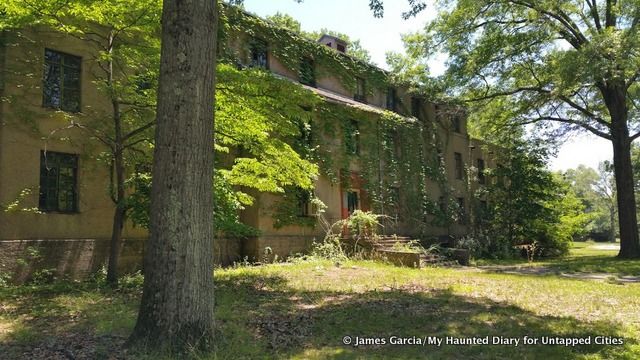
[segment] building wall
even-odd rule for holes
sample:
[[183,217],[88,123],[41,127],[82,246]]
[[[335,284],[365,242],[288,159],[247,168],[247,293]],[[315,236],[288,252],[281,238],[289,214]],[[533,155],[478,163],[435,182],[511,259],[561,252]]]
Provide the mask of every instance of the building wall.
[[[114,207],[108,195],[109,171],[108,166],[96,159],[104,149],[100,143],[92,139],[81,129],[68,127],[71,121],[109,124],[111,111],[107,97],[96,86],[93,74],[100,71],[93,60],[98,52],[90,44],[55,32],[42,29],[28,29],[6,33],[0,47],[0,121],[0,206],[18,202],[17,210],[0,212],[0,255],[0,268],[11,269],[21,278],[29,277],[29,271],[17,268],[16,259],[23,258],[29,249],[38,249],[48,258],[39,264],[76,276],[95,270],[106,261]],[[244,258],[260,261],[306,251],[312,242],[322,239],[324,230],[319,227],[289,226],[278,228],[274,227],[273,208],[280,198],[273,194],[255,194],[255,204],[241,213],[242,221],[258,229],[261,234],[257,238],[242,240],[216,239],[216,260],[225,265]],[[80,210],[75,214],[37,213],[40,175],[40,151],[49,151],[79,154],[78,186]],[[42,78],[45,47],[82,57],[81,94],[81,112],[76,114],[44,108],[42,104]],[[457,181],[454,176],[454,153],[461,153],[466,164],[480,157],[489,159],[481,146],[468,138],[464,120],[460,134],[450,131],[447,118],[440,118],[435,104],[424,100],[420,113],[422,122],[440,122],[441,138],[446,139],[443,150],[448,180],[454,196],[464,197],[470,205],[469,190],[478,186],[466,178]],[[327,206],[326,219],[331,223],[344,218],[343,187],[321,175],[317,180],[314,192]],[[144,240],[147,232],[128,223],[124,229],[123,270],[139,269]],[[354,93],[337,78],[324,71],[317,71],[319,88],[353,101]],[[386,89],[374,88],[368,82],[366,103],[375,108],[368,121],[377,121],[386,104]],[[239,33],[228,38],[230,47],[240,59],[248,59],[247,42],[251,39],[245,34]],[[291,70],[270,53],[269,70],[292,81],[299,81],[297,71]],[[432,236],[464,235],[467,231],[466,224],[454,224],[446,228],[429,228]],[[398,112],[407,115],[411,112],[411,95],[405,87],[398,87]],[[323,146],[335,150],[339,149],[344,138],[343,134],[339,133],[323,141]],[[439,185],[427,179],[427,192],[435,203],[442,194]],[[402,222],[391,229],[401,235],[413,234],[414,229]],[[357,174],[362,171],[355,160],[349,164],[351,172]],[[363,198],[362,208],[369,208],[361,183]]]

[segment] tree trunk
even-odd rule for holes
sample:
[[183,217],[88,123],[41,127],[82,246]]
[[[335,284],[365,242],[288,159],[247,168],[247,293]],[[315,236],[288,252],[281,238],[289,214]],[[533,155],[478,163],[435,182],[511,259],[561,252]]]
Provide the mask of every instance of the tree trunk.
[[624,258],[640,258],[640,242],[638,234],[636,203],[634,189],[634,184],[630,151],[630,143],[628,135],[626,139],[619,139],[614,137],[613,141],[614,151],[614,167],[617,193],[618,215],[620,234],[620,251],[617,257]]
[[169,349],[181,352],[193,348],[207,348],[212,345],[214,308],[213,265],[213,130],[217,15],[215,0],[164,0],[162,20],[162,43],[151,199],[150,238],[146,246],[144,265],[145,278],[142,298],[137,321],[130,343],[160,349]]
[[620,233],[620,251],[617,257],[624,258],[640,258],[640,241],[638,231],[636,205],[631,157],[631,144],[627,122],[628,118],[628,110],[626,102],[626,91],[623,83],[622,85],[613,86],[603,92],[604,98],[611,117],[611,130],[613,149],[614,171],[617,193],[618,216]]
[[611,206],[609,209],[610,213],[610,223],[609,240],[610,242],[615,243],[616,239],[615,218],[616,213],[615,211],[615,207]]
[[107,275],[107,282],[112,286],[116,286],[118,282],[118,270],[119,258],[122,241],[122,233],[126,214],[125,201],[125,171],[122,151],[118,148],[114,157],[114,165],[116,176],[116,188],[115,200],[116,204],[114,212],[112,233],[110,245],[110,252]]

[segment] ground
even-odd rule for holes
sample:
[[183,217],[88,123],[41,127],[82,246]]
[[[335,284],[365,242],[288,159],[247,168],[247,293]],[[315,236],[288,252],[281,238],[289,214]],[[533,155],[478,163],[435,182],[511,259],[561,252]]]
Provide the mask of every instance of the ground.
[[[576,245],[570,257],[562,260],[544,261],[531,264],[514,262],[478,262],[475,267],[410,269],[372,262],[358,261],[337,264],[326,261],[305,261],[256,267],[240,267],[215,271],[217,330],[217,353],[202,358],[221,359],[264,359],[279,358],[312,359],[398,358],[403,359],[426,358],[440,359],[457,358],[487,359],[504,358],[640,359],[640,282],[623,280],[640,276],[640,261],[618,261],[613,258],[615,251],[590,242]],[[51,359],[137,358],[134,351],[120,350],[134,324],[140,289],[140,276],[127,278],[119,290],[109,290],[96,282],[33,285],[0,289],[0,353],[2,358]],[[391,345],[345,346],[342,339],[347,335],[353,343],[358,338],[381,338],[388,342],[391,336],[442,339],[448,337],[498,340],[519,339],[519,345]],[[541,342],[546,337],[590,339],[591,345],[566,346],[523,345],[524,336]],[[620,345],[595,344],[597,340],[624,342]],[[590,274],[605,275],[591,278]]]

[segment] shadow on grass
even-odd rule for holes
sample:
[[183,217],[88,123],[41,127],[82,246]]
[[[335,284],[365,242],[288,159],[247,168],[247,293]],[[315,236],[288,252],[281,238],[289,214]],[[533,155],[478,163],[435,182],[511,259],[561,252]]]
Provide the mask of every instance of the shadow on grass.
[[[579,358],[589,355],[611,358],[639,351],[636,340],[627,336],[621,346],[595,345],[595,336],[625,337],[625,330],[615,324],[607,322],[584,323],[574,319],[539,315],[521,308],[483,298],[474,298],[456,295],[448,291],[434,290],[413,285],[363,293],[316,291],[302,291],[288,287],[286,280],[276,276],[264,277],[242,273],[242,277],[228,276],[217,280],[216,309],[218,334],[216,358],[224,359],[253,358],[307,358],[332,359],[383,358],[411,359],[427,357],[437,359],[462,358],[486,359],[503,358]],[[522,339],[525,335],[534,338],[551,337],[591,338],[592,344],[572,347],[541,345],[523,345],[521,340],[519,346],[493,345],[458,346],[454,345],[429,346],[394,345],[347,347],[342,342],[343,336],[389,338],[390,336],[419,337],[431,336],[444,339],[449,336],[463,338],[492,336]]]
[[4,331],[0,331],[0,349],[2,358],[13,359],[83,358],[88,359],[107,358],[114,347],[118,347],[123,343],[131,329],[135,320],[139,295],[139,291],[132,289],[111,290],[91,283],[59,282],[48,285],[25,285],[0,289],[0,322]]
[[600,255],[596,256],[581,256],[571,257],[550,261],[547,266],[551,270],[557,272],[574,272],[597,273],[608,273],[623,276],[640,276],[640,260],[627,260],[619,259],[613,256]]

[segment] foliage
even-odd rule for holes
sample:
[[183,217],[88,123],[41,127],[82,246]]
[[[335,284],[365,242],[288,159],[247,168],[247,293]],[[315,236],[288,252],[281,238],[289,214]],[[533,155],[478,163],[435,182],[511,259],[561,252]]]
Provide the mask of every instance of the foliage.
[[[529,142],[519,139],[514,139],[510,143],[503,141],[503,148],[498,150],[497,159],[499,166],[495,169],[487,170],[487,174],[496,180],[487,186],[485,194],[488,205],[476,235],[483,243],[480,247],[484,256],[504,257],[509,256],[514,245],[534,244],[538,250],[538,256],[556,256],[566,253],[573,237],[583,229],[588,219],[584,213],[582,205],[566,183],[544,168],[548,154],[541,142]],[[474,245],[476,253],[479,248]]]
[[374,239],[378,232],[378,229],[381,225],[379,220],[382,216],[373,213],[369,211],[355,210],[347,219],[346,223],[350,233],[352,236],[363,239]]
[[614,166],[618,191],[625,195],[618,198],[618,212],[621,237],[620,257],[640,258],[640,246],[629,156],[631,143],[640,136],[640,69],[639,13],[637,1],[529,1],[511,0],[461,1],[445,0],[440,2],[440,15],[427,26],[422,36],[423,56],[430,57],[444,51],[449,58],[449,67],[444,77],[448,95],[462,95],[460,99],[474,106],[473,112],[480,113],[498,105],[510,113],[509,124],[514,125],[538,124],[536,130],[555,137],[577,130],[588,131],[612,142],[614,146]]
[[589,215],[589,221],[585,229],[588,236],[594,237],[598,237],[604,234],[611,240],[611,238],[615,239],[616,227],[616,203],[615,184],[613,180],[613,172],[610,163],[604,162],[599,165],[598,171],[588,167],[581,165],[574,169],[570,169],[564,172],[563,176],[571,185],[585,208],[585,212]]
[[276,14],[266,17],[267,20],[280,27],[301,35],[311,41],[318,41],[322,35],[327,34],[343,40],[347,43],[347,51],[348,55],[355,58],[368,63],[371,63],[371,57],[369,51],[363,48],[359,40],[352,41],[348,35],[324,28],[319,31],[308,32],[302,31],[300,22],[289,15],[278,12]]

